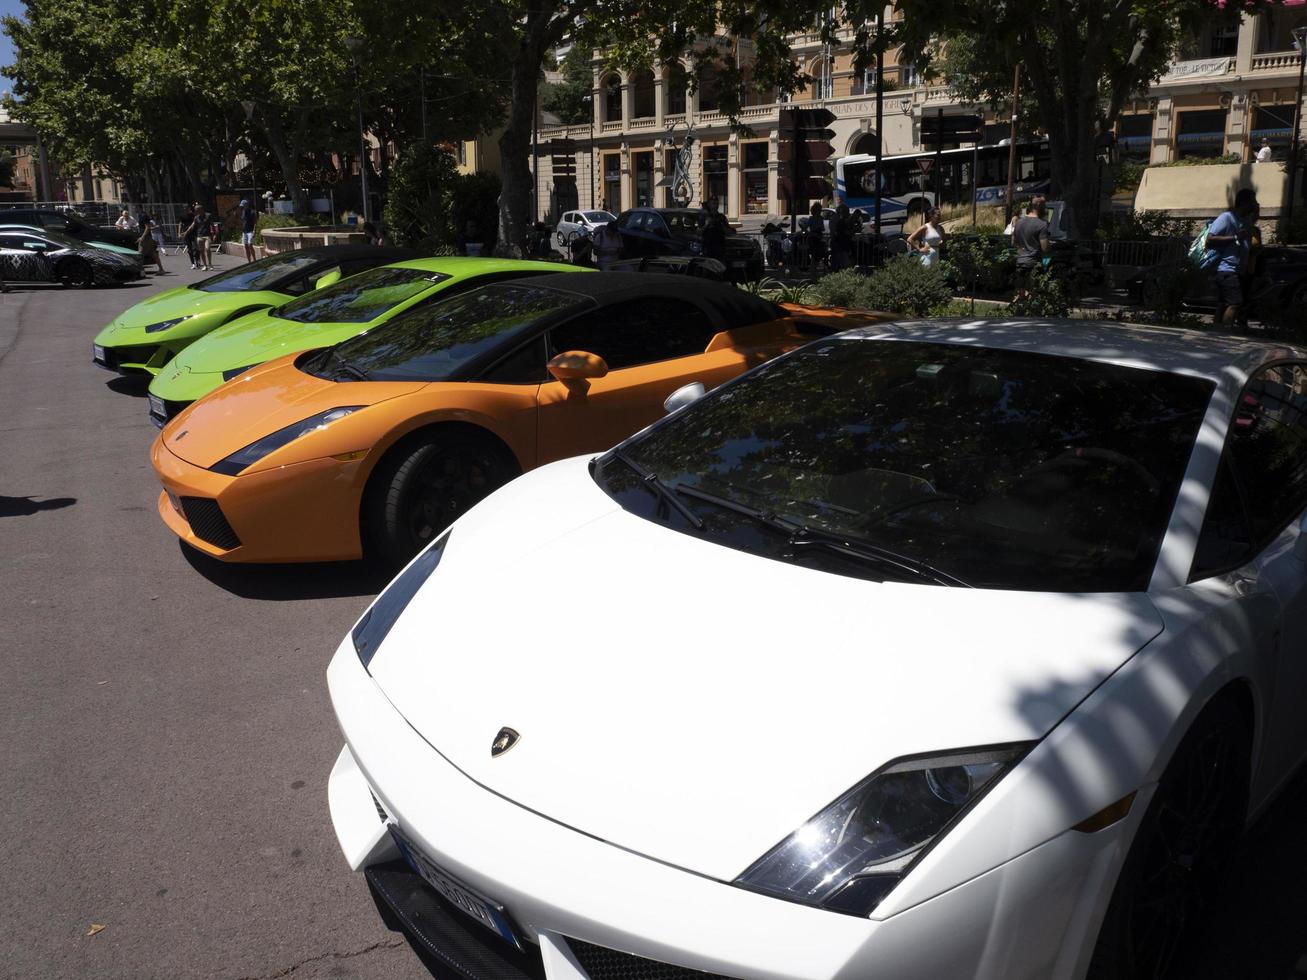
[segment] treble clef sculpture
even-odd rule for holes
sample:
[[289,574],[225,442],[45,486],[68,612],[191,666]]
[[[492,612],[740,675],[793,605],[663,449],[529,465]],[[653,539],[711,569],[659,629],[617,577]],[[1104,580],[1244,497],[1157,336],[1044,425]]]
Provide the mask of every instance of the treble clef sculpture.
[[677,149],[671,176],[664,176],[657,184],[661,187],[670,187],[672,196],[678,206],[687,207],[694,196],[694,187],[690,177],[690,172],[693,147],[696,138],[693,128],[688,125],[678,144],[676,130],[679,124],[674,124],[668,129],[663,145]]

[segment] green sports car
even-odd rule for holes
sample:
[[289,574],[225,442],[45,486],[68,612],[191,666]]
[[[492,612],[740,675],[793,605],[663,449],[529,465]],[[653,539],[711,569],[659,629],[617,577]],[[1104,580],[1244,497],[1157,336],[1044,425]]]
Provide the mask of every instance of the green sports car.
[[254,311],[276,306],[355,273],[411,257],[412,251],[363,245],[336,245],[281,252],[252,263],[242,264],[194,284],[165,290],[124,311],[99,333],[93,341],[93,362],[121,374],[155,374],[182,349],[219,326]]
[[372,269],[272,308],[251,313],[212,331],[177,355],[155,377],[148,388],[151,419],[160,426],[192,402],[254,366],[291,353],[333,345],[372,328],[417,305],[445,299],[466,288],[500,281],[557,272],[577,272],[576,266],[542,261],[457,257],[441,257],[406,261]]

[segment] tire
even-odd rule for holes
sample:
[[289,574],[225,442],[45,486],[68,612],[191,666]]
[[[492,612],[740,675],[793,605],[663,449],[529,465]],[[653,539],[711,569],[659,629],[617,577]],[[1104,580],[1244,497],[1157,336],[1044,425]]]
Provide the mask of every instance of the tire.
[[59,264],[57,274],[61,284],[68,288],[87,288],[94,284],[94,274],[90,265],[86,260],[79,258],[70,258]]
[[1243,828],[1249,797],[1251,739],[1248,720],[1230,698],[1222,698],[1204,710],[1185,737],[1161,779],[1122,868],[1101,929],[1088,975],[1089,980],[1157,980],[1175,975],[1182,951],[1190,946],[1206,912],[1219,892]]
[[390,567],[401,566],[471,507],[519,473],[516,461],[490,438],[461,433],[433,434],[422,440],[400,445],[381,465],[370,489],[363,513],[369,556]]

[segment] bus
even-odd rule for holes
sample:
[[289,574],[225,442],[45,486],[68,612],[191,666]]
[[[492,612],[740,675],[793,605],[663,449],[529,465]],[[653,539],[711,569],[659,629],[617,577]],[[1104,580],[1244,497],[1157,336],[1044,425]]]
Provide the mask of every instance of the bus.
[[[973,197],[980,206],[1002,206],[1006,199],[1010,147],[1005,140],[1002,144],[887,156],[882,159],[880,181],[876,177],[876,157],[871,154],[857,154],[840,158],[835,163],[835,188],[837,200],[873,216],[877,205],[877,183],[883,226],[900,226],[910,217],[919,216],[936,203],[943,207],[971,204]],[[1018,198],[1039,194],[1048,195],[1051,188],[1048,141],[1024,141],[1017,144],[1015,193]]]

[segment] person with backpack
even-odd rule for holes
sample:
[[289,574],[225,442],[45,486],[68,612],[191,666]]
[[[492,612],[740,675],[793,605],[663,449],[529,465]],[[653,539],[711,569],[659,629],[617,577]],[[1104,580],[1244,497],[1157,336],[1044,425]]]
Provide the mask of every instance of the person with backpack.
[[1231,329],[1238,323],[1245,300],[1241,276],[1248,258],[1253,220],[1260,208],[1253,188],[1242,188],[1236,193],[1233,205],[1215,219],[1206,231],[1204,253],[1199,268],[1214,276],[1217,303],[1214,325]]

